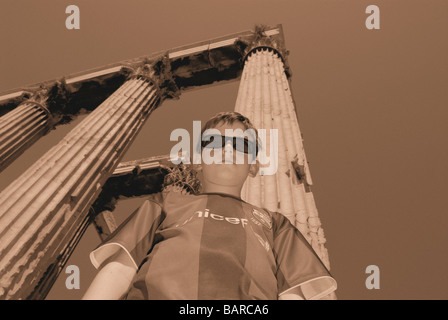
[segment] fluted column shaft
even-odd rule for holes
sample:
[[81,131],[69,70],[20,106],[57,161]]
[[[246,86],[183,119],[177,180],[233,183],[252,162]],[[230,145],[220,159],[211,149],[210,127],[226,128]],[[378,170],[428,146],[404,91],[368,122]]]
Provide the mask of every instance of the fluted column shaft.
[[[278,171],[273,175],[259,175],[247,179],[242,191],[242,198],[252,204],[282,213],[299,229],[329,269],[329,262],[327,250],[325,246],[325,239],[310,186],[312,183],[306,158],[294,104],[282,59],[274,49],[264,47],[252,49],[246,58],[240,84],[235,110],[247,116],[257,129],[266,129],[265,147],[268,157],[270,148],[270,129],[278,129],[278,141],[274,141],[278,146]],[[302,177],[296,174],[298,168],[302,168]]]
[[51,125],[51,114],[44,105],[32,101],[28,101],[23,103],[13,110],[0,118],[0,172],[11,163],[31,145],[38,139],[45,134]]
[[29,298],[31,293],[36,291],[36,285],[45,278],[44,273],[52,268],[55,263],[66,258],[64,254],[68,248],[79,235],[80,229],[85,228],[89,209],[101,190],[102,186],[113,171],[150,114],[160,103],[163,98],[159,93],[161,89],[147,78],[136,77],[127,81],[55,146],[49,151],[0,194],[0,298],[7,299]]

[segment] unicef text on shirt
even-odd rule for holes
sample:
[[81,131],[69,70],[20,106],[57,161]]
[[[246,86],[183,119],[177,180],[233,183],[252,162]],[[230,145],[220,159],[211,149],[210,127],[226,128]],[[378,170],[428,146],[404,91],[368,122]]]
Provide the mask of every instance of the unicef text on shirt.
[[224,221],[231,224],[236,225],[241,225],[244,229],[248,222],[248,220],[247,219],[234,217],[227,217],[220,215],[212,213],[211,213],[209,209],[205,209],[205,211],[196,211],[190,218],[186,219],[183,223],[175,225],[176,228],[184,226],[195,218],[202,218],[206,219],[210,217],[211,218],[218,221]]
[[[194,147],[191,154],[190,138],[190,134],[188,130],[182,128],[178,128],[172,131],[170,136],[170,140],[179,142],[171,148],[170,155],[170,160],[173,164],[177,165],[181,163],[186,164],[201,164],[203,160],[204,164],[232,164],[233,155],[225,158],[225,162],[223,163],[222,154],[222,147],[219,145],[213,145],[207,148],[201,148],[201,141],[207,141],[211,135],[221,135],[220,131],[216,129],[207,129],[201,137],[201,121],[193,121],[193,135]],[[247,157],[250,165],[258,160],[260,166],[259,175],[274,175],[278,169],[278,129],[258,129],[258,155],[252,153]],[[244,131],[240,129],[225,129],[225,137],[232,137],[245,138],[255,143],[256,137],[254,129],[248,129]],[[233,150],[227,152],[236,152],[236,164],[243,164],[245,160],[244,153]]]

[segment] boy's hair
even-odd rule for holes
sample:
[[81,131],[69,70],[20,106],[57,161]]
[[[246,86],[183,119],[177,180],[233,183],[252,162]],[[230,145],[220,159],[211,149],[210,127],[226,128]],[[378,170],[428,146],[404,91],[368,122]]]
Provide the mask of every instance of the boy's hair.
[[[201,186],[197,173],[192,165],[186,165],[181,163],[168,170],[169,172],[166,174],[162,188],[164,190],[175,190],[183,193],[196,194],[200,192]],[[257,145],[259,145],[257,129],[253,125],[247,117],[237,112],[231,111],[233,112],[220,112],[208,120],[201,129],[201,137],[207,129],[215,128],[219,123],[232,124],[238,121],[242,123],[246,130],[249,129],[253,129],[256,136]]]
[[237,121],[241,122],[244,126],[246,130],[249,129],[254,129],[256,136],[257,141],[258,139],[258,134],[257,130],[253,125],[248,118],[237,112],[234,111],[230,112],[221,112],[217,114],[208,120],[202,128],[201,133],[201,137],[206,130],[211,128],[215,128],[219,123],[229,124],[233,124]]

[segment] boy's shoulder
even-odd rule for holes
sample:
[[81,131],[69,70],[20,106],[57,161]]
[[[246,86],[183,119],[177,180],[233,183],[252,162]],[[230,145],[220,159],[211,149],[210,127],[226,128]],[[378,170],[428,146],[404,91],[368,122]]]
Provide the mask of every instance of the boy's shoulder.
[[279,212],[270,210],[264,207],[260,207],[250,204],[246,202],[252,209],[253,214],[262,219],[267,220],[270,222],[272,230],[276,233],[285,228],[291,227],[293,226],[289,219],[286,216]]
[[158,205],[163,207],[164,200],[164,196],[163,192],[159,192],[151,194],[144,199],[154,203],[158,204]]

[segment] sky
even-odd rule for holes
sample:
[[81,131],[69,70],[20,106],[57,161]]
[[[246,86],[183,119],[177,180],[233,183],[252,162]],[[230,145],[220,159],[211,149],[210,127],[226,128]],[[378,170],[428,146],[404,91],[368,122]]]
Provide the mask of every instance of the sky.
[[[254,28],[255,24],[282,25],[291,73],[291,85],[313,182],[312,189],[327,240],[332,274],[338,282],[338,299],[447,299],[448,235],[445,229],[448,224],[446,188],[448,177],[448,60],[448,2],[444,1],[380,0],[261,0],[227,1],[185,0],[144,1],[140,0],[94,1],[19,1],[3,0],[0,4],[0,92],[117,62]],[[217,112],[233,110],[238,91],[238,80],[182,93],[180,100],[166,101],[153,113],[123,159],[125,161],[166,154],[173,145],[168,136],[174,128],[192,129],[192,120],[204,121]],[[101,241],[93,227],[89,228],[67,264],[80,267],[81,289],[68,290],[65,286],[66,274],[62,272],[47,299],[80,299],[96,273],[87,256]],[[38,141],[0,175],[0,190],[5,188],[86,116],[82,115],[69,124],[60,126]],[[67,30],[65,7],[76,4],[80,10],[80,30]],[[120,222],[142,202],[141,198],[119,201],[115,214]],[[366,29],[366,7],[373,4],[380,8],[380,30]],[[366,267],[376,264],[380,271],[380,289],[366,289]]]

